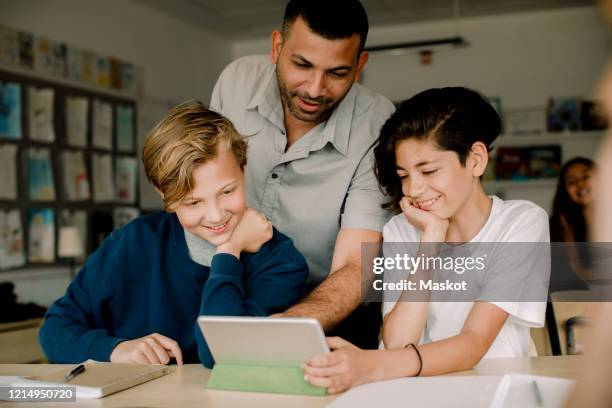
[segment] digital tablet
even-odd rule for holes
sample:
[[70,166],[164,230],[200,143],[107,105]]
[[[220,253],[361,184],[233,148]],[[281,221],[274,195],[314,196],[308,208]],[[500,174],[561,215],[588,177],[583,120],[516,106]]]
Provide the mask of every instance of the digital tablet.
[[325,336],[318,320],[311,318],[234,317],[209,316],[199,316],[198,323],[216,363],[244,365],[260,365],[294,367],[298,366],[308,358],[329,352],[329,348],[325,340]]

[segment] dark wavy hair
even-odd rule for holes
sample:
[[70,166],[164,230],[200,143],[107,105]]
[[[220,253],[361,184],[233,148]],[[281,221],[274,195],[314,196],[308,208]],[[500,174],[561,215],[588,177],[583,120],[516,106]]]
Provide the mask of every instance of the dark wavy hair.
[[566,183],[567,172],[573,165],[582,164],[586,166],[590,169],[594,169],[595,163],[590,159],[582,157],[577,157],[564,164],[561,170],[555,195],[553,200],[552,213],[550,220],[550,233],[552,242],[564,242],[563,230],[561,220],[564,217],[571,229],[575,242],[588,242],[589,236],[589,229],[585,219],[582,206],[571,199],[567,190]]
[[349,38],[354,34],[358,34],[360,38],[360,46],[358,52],[359,55],[364,49],[369,28],[368,18],[365,9],[359,0],[290,0],[286,7],[283,22],[283,37],[289,36],[289,29],[298,17],[302,18],[311,30],[324,38],[332,40]]
[[383,126],[377,143],[374,150],[375,160],[375,173],[382,191],[390,197],[390,201],[384,204],[383,208],[399,212],[399,203],[403,197],[401,181],[396,171],[395,149],[399,142],[412,138],[433,141],[439,149],[457,153],[460,162],[463,167],[474,143],[479,141],[485,144],[490,152],[492,143],[499,135],[501,128],[501,119],[487,99],[477,92],[463,87],[447,87],[426,90],[401,103],[399,107]]

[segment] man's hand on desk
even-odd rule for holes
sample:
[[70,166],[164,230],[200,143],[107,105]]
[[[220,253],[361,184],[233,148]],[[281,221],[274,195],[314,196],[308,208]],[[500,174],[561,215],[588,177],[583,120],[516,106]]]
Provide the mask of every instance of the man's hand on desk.
[[182,352],[177,342],[170,338],[157,333],[154,333],[144,337],[119,343],[112,352],[110,358],[111,362],[133,363],[148,364],[168,364],[171,358],[175,358],[178,365],[183,365]]

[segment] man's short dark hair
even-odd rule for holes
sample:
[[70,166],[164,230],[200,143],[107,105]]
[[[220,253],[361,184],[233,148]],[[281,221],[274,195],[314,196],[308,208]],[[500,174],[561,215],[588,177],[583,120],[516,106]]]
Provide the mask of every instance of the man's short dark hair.
[[283,23],[283,37],[288,35],[290,26],[295,22],[298,17],[302,18],[310,29],[317,34],[327,39],[333,40],[349,38],[355,34],[360,35],[360,42],[359,53],[362,52],[365,46],[369,26],[366,12],[359,0],[290,0],[286,7]]

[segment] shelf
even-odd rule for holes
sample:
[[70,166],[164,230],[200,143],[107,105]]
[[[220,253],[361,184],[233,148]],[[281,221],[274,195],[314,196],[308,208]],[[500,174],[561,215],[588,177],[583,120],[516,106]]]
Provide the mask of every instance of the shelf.
[[515,188],[556,188],[557,182],[557,178],[548,178],[544,179],[518,180],[499,180],[483,181],[483,186],[486,191],[494,191],[502,189]]
[[606,132],[607,131],[602,130],[600,131],[559,132],[553,133],[552,132],[542,133],[520,134],[504,134],[497,138],[493,144],[493,147],[508,146],[524,146],[544,144],[557,144],[565,142],[572,142],[581,141],[596,142],[603,138]]

